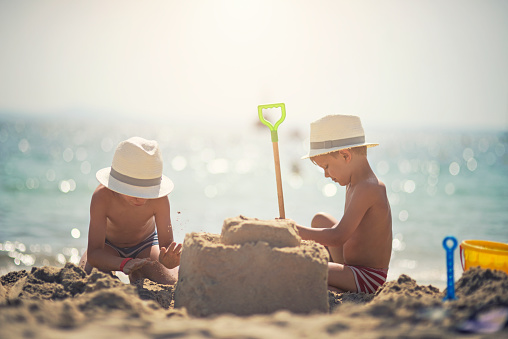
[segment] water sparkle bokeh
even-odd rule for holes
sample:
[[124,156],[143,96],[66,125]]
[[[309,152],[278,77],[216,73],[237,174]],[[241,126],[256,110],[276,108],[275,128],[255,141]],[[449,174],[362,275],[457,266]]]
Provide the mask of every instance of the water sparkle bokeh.
[[[212,124],[162,125],[124,122],[113,126],[86,121],[60,121],[0,116],[0,276],[10,271],[45,265],[63,266],[67,262],[77,263],[86,248],[91,194],[97,185],[95,171],[110,165],[116,145],[121,141],[135,135],[159,141],[164,160],[164,173],[175,182],[175,189],[170,195],[175,241],[182,242],[186,233],[196,231],[220,233],[223,219],[241,214],[262,219],[272,219],[278,216],[278,209],[272,149],[268,130],[253,123],[226,131]],[[444,287],[446,280],[445,254],[440,244],[445,236],[454,235],[458,240],[475,239],[508,242],[508,133],[500,131],[401,131],[367,130],[369,139],[381,144],[369,150],[368,155],[373,170],[386,185],[393,216],[393,252],[388,279],[394,279],[401,273],[409,274],[419,282]],[[340,218],[343,211],[345,189],[323,177],[321,170],[309,161],[300,159],[308,150],[307,126],[292,126],[288,123],[279,129],[279,143],[286,216],[306,226],[316,212],[325,211]],[[462,270],[457,258],[455,270],[457,277]]]

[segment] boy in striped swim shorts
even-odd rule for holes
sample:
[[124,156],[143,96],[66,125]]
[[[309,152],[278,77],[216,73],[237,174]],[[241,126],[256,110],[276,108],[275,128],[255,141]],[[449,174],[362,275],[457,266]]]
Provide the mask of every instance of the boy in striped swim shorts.
[[120,143],[115,152],[111,166],[100,170],[96,174],[99,184],[92,196],[90,207],[90,220],[87,250],[81,259],[80,266],[89,274],[93,266],[104,272],[121,271],[129,275],[131,282],[145,277],[161,284],[174,284],[178,278],[178,269],[182,244],[174,243],[170,214],[170,206],[168,196],[174,186],[173,182],[162,173],[163,165],[162,158],[157,141],[134,137]]
[[391,211],[384,184],[376,176],[372,170],[367,159],[367,148],[379,145],[366,142],[363,128],[359,117],[343,115],[330,115],[312,123],[310,134],[310,152],[302,159],[309,158],[324,171],[324,175],[340,185],[346,187],[346,192],[344,213],[340,221],[327,213],[318,213],[312,218],[311,227],[297,226],[302,239],[313,240],[327,247],[330,254],[330,261],[328,265],[328,284],[330,290],[375,293],[386,280],[391,255],[392,237],[392,228]]

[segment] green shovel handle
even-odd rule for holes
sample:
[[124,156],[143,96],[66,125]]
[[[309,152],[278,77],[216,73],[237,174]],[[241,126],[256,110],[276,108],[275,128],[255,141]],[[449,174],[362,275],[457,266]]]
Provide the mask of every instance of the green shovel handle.
[[[258,108],[258,113],[260,121],[264,124],[270,128],[272,142],[278,142],[278,138],[277,129],[279,125],[283,122],[286,116],[285,108],[285,104],[283,103],[278,103],[280,104],[259,105]],[[282,114],[280,119],[273,125],[263,117],[262,111],[263,109],[267,109],[269,108],[281,108],[281,110]]]

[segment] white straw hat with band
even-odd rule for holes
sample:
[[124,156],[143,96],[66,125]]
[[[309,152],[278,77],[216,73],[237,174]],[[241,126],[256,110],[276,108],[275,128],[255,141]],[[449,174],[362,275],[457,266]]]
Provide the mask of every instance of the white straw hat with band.
[[345,149],[362,146],[372,147],[379,145],[376,143],[370,143],[365,141],[365,134],[359,117],[350,115],[328,115],[310,124],[310,149],[308,154],[301,158],[305,159]]
[[163,168],[163,162],[160,150],[157,142],[153,140],[147,140],[140,137],[133,137],[120,143],[117,148],[114,155],[111,167],[103,168],[96,173],[96,177],[99,182],[106,187],[118,193],[139,198],[151,199],[166,196],[173,190],[174,184],[169,178],[162,174]]

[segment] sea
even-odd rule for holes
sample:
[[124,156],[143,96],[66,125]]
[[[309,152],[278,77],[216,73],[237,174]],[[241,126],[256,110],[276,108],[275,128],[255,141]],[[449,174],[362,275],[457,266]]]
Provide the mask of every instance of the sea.
[[[87,245],[90,198],[98,183],[94,175],[99,169],[110,166],[117,143],[134,136],[157,140],[163,153],[164,173],[175,182],[174,191],[169,195],[175,240],[181,243],[188,232],[207,232],[220,234],[224,219],[241,215],[263,219],[279,218],[273,149],[269,129],[254,118],[239,124],[227,124],[199,121],[167,122],[150,123],[110,119],[30,116],[0,113],[0,276],[9,272],[47,265],[62,267],[68,262],[77,264]],[[447,281],[446,251],[443,246],[444,237],[453,236],[460,243],[465,240],[484,240],[508,243],[508,134],[506,130],[456,130],[433,128],[386,128],[371,126],[366,130],[368,140],[381,144],[368,150],[368,159],[375,173],[386,185],[393,217],[393,251],[388,276],[389,280],[396,279],[402,274],[407,274],[421,284],[445,288]],[[308,124],[294,124],[289,115],[278,128],[280,160],[286,217],[307,226],[316,212],[328,212],[339,218],[343,215],[345,188],[323,177],[323,171],[310,161],[299,159],[308,152]],[[453,253],[454,279],[458,279],[463,272],[457,248]]]

